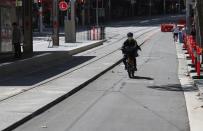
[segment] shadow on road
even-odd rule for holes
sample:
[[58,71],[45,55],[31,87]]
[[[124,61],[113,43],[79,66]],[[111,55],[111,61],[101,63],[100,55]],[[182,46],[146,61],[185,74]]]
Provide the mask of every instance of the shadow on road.
[[[9,75],[0,76],[0,87],[4,88],[7,86],[31,86],[36,84],[53,77],[65,72],[71,69],[88,61],[94,58],[96,56],[69,56],[69,57],[54,59],[51,61],[46,62],[48,63],[43,63],[43,61],[39,62],[34,65],[32,64],[28,66],[25,66],[25,68],[15,72]],[[76,68],[72,71],[77,70],[77,68]]]
[[139,79],[144,80],[155,80],[153,78],[147,77],[135,76],[131,79],[137,79],[141,80]]
[[184,91],[183,89],[181,85],[179,84],[168,84],[170,85],[166,85],[154,86],[148,86],[148,88],[159,90],[164,91],[174,91],[178,92],[181,91],[179,92],[186,91],[187,92],[191,91],[195,91],[198,89],[196,87],[192,86],[184,87]]

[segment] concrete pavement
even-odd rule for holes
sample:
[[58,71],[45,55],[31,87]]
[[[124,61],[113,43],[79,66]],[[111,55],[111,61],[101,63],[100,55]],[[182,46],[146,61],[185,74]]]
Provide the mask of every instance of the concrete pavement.
[[[88,41],[90,42],[76,43],[66,43],[66,47],[65,47],[61,45],[57,48],[50,48],[49,50],[45,43],[41,43],[38,45],[38,49],[42,51],[41,53],[37,52],[32,56],[25,56],[21,59],[18,60],[14,59],[9,59],[12,61],[7,61],[0,64],[0,86],[1,84],[0,93],[0,100],[2,100],[7,99],[7,98],[19,93],[23,90],[21,87],[17,88],[17,86],[21,86],[14,81],[9,82],[9,80],[15,77],[18,77],[19,71],[21,76],[28,73],[32,73],[33,71],[46,69],[46,68],[54,66],[59,64],[65,60],[63,59],[68,59],[73,55],[95,47],[98,46],[102,45],[104,41]],[[9,87],[4,88],[1,86],[14,86],[11,88],[7,88]],[[12,54],[7,57],[13,57],[13,55]],[[57,62],[53,62],[56,61],[57,59]],[[6,58],[5,58],[3,59],[8,59]],[[10,84],[13,83],[13,85]]]
[[[142,46],[142,51],[138,60],[138,70],[134,79],[129,79],[127,73],[124,69],[124,66],[121,64],[109,71],[93,82],[89,84],[84,88],[47,111],[24,124],[15,130],[18,131],[62,131],[119,131],[189,131],[189,124],[183,91],[177,74],[178,66],[175,47],[173,42],[172,35],[168,33],[160,33],[160,32],[154,36]],[[66,85],[65,79],[57,84],[61,84]],[[117,55],[113,55],[113,59],[109,57],[112,61],[117,58]],[[55,84],[54,81],[50,86]]]
[[[88,61],[73,68],[67,69],[61,73],[43,81],[39,82],[33,82],[31,78],[33,78],[34,74],[26,75],[20,79],[15,81],[17,82],[25,80],[24,82],[20,83],[15,83],[15,85],[19,85],[21,88],[16,89],[23,89],[19,94],[8,99],[4,100],[0,102],[0,110],[1,116],[0,120],[1,126],[0,124],[0,129],[4,129],[6,128],[9,130],[31,118],[40,112],[48,108],[71,94],[102,74],[108,69],[112,67],[122,59],[122,55],[119,49],[120,48],[127,32],[134,27],[128,29],[123,32],[125,35],[115,36],[119,38],[114,39],[113,38],[109,45],[108,41],[102,46],[73,56],[76,57],[92,57]],[[159,30],[159,28],[155,27],[146,28],[142,27],[140,28],[136,28],[135,35],[138,39],[140,44],[142,43]],[[25,81],[31,82],[31,84],[26,85],[22,86]],[[9,79],[8,81],[0,84],[5,86],[5,84],[9,85]],[[58,70],[56,67],[53,69]],[[47,71],[45,75],[48,75]],[[58,68],[61,70],[61,67]]]

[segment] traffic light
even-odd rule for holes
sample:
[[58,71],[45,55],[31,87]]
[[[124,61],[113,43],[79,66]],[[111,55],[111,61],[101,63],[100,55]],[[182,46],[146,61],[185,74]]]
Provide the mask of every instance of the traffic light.
[[42,5],[42,0],[38,0],[38,7],[41,7]]

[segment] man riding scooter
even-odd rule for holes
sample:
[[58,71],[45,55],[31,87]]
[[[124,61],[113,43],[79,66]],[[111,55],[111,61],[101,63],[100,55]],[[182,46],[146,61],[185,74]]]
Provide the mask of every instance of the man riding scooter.
[[142,51],[141,50],[141,49],[139,45],[138,46],[137,42],[133,37],[133,33],[129,32],[127,35],[128,38],[124,43],[121,49],[124,55],[123,58],[123,62],[125,66],[125,70],[127,67],[127,59],[128,55],[132,56],[134,63],[134,70],[137,71],[137,66],[136,57],[138,57],[138,50]]

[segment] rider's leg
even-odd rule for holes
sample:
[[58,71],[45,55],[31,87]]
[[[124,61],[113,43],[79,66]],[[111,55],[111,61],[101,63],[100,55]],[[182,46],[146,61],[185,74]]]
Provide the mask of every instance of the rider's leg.
[[136,57],[134,57],[134,68],[136,72],[137,70],[137,64]]
[[123,63],[125,67],[126,70],[127,64],[126,59],[127,61],[127,56],[125,54],[123,57]]

